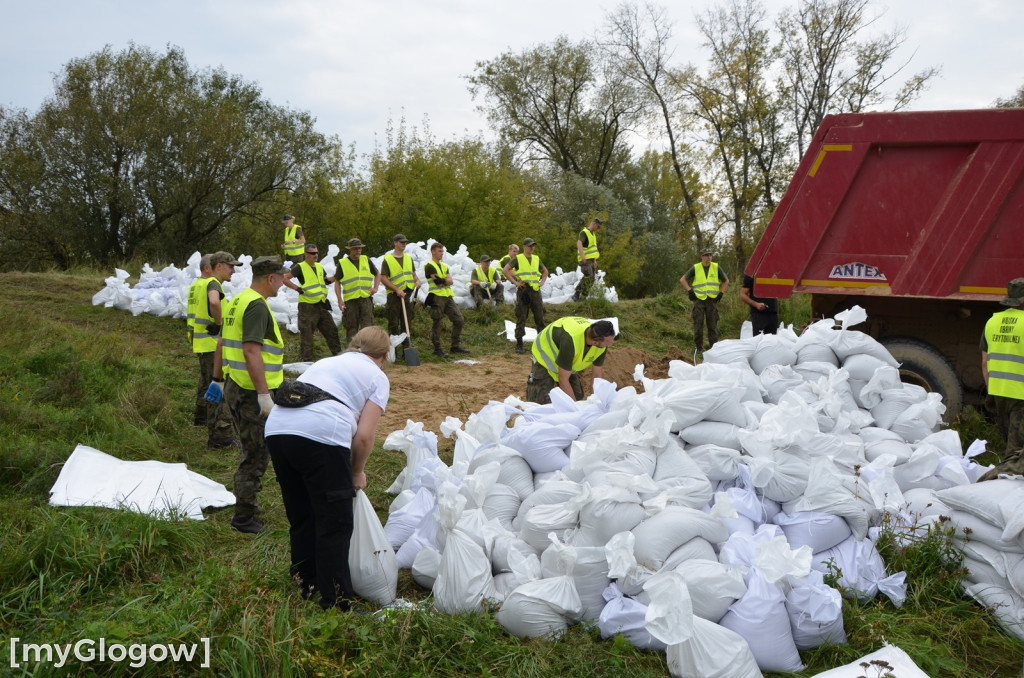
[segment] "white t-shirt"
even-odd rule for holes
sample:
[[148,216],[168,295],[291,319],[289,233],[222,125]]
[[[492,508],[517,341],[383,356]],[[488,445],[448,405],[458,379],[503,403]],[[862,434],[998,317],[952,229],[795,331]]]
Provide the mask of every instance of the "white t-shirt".
[[342,401],[324,400],[304,407],[294,408],[274,406],[265,424],[265,435],[297,435],[325,444],[350,448],[357,425],[358,417],[367,401],[373,402],[385,410],[389,398],[390,386],[387,376],[368,355],[356,352],[349,352],[317,361],[300,376],[299,380],[319,387]]

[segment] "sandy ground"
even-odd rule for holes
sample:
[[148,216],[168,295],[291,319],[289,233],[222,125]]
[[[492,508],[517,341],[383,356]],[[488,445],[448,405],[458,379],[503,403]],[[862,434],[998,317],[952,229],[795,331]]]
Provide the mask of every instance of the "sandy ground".
[[[401,359],[385,368],[391,383],[391,399],[377,430],[380,437],[405,427],[408,420],[422,422],[426,429],[439,433],[439,426],[447,416],[454,416],[464,421],[492,400],[503,401],[510,393],[524,399],[527,379],[531,366],[531,357],[527,355],[466,357],[477,364],[468,364],[451,361],[444,363],[425,363],[415,367],[406,366]],[[667,356],[655,358],[633,347],[611,347],[605,366],[605,378],[617,383],[619,387],[634,385],[633,375],[636,364],[645,364],[645,376],[652,378],[666,378],[670,360],[690,360],[674,347]],[[590,394],[590,369],[583,374],[586,391]]]

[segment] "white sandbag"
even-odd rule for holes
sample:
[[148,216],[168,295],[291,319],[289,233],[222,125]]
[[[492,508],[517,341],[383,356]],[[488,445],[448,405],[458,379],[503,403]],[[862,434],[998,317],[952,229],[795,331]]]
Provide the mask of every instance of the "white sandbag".
[[597,624],[603,638],[608,639],[620,634],[632,645],[642,649],[665,650],[667,645],[650,634],[644,626],[647,607],[648,606],[624,595],[614,582],[608,585],[603,594],[606,603],[598,617]]
[[714,544],[723,543],[728,537],[727,531],[720,521],[698,510],[684,507],[671,506],[643,521],[631,531],[635,538],[634,555],[640,565],[656,571],[661,568],[667,558],[675,549],[696,537],[701,537]]
[[434,548],[428,547],[420,550],[417,554],[411,567],[411,572],[414,582],[422,588],[429,591],[432,590],[437,577],[441,559],[440,553]]
[[883,648],[860,658],[846,665],[817,674],[812,678],[861,678],[865,675],[864,665],[870,665],[874,662],[881,662],[892,667],[892,675],[902,678],[930,678],[910,658],[903,650],[893,645],[886,644]]
[[447,535],[437,576],[433,589],[435,606],[439,611],[452,615],[464,613],[476,613],[482,611],[483,600],[492,594],[492,582],[491,563],[481,546],[470,536],[459,529],[455,529]]
[[997,526],[983,520],[974,515],[958,509],[951,509],[943,514],[949,518],[951,525],[955,528],[954,539],[960,542],[979,542],[1000,551],[1011,553],[1024,553],[1024,544],[1015,539],[1006,540],[1002,538],[1002,530]]
[[518,420],[516,425],[505,434],[503,444],[519,452],[535,473],[551,472],[564,468],[570,461],[565,451],[569,444],[578,437],[581,431],[578,427],[565,423],[558,425],[541,422],[531,422],[519,424]]
[[704,352],[703,359],[705,363],[729,364],[747,364],[755,349],[754,343],[746,340],[725,339],[717,341],[714,346]]
[[689,501],[686,505],[698,509],[709,501],[713,493],[711,483],[701,468],[685,450],[681,443],[673,442],[658,454],[656,467],[652,478],[662,488],[674,487],[683,489]]
[[906,595],[905,572],[887,575],[884,563],[873,542],[869,539],[856,540],[852,537],[837,546],[822,552],[813,554],[812,568],[824,574],[829,574],[830,568],[839,574],[838,585],[862,602],[871,601],[881,590],[897,607],[901,607]]
[[582,614],[582,604],[570,576],[559,576],[551,578],[535,580],[521,585],[508,595],[495,616],[495,620],[510,633],[519,637],[557,639],[568,629],[569,625],[578,622]]
[[365,493],[360,489],[353,500],[353,529],[348,556],[352,584],[354,592],[363,599],[387,606],[395,600],[397,592],[398,569],[395,552],[391,546],[373,507]]
[[908,510],[913,516],[922,517],[942,514],[946,513],[950,510],[948,506],[937,497],[935,490],[922,488],[918,489],[912,489],[903,493]]
[[516,519],[512,521],[514,529],[519,529],[522,519],[534,506],[548,504],[561,504],[578,496],[584,489],[580,483],[563,478],[552,480],[541,485],[538,485],[536,490],[524,499],[520,507]]
[[866,493],[859,483],[859,478],[851,474],[845,474],[828,458],[816,460],[811,466],[805,494],[795,502],[796,511],[824,512],[843,517],[847,522],[854,536],[859,539],[866,537],[869,521],[869,513],[874,507],[863,498]]
[[747,589],[743,596],[733,604],[719,622],[721,626],[735,632],[746,640],[761,671],[774,672],[797,672],[805,669],[794,641],[784,595],[778,586],[766,582],[755,569],[747,576]]
[[681,564],[693,560],[716,560],[717,556],[714,548],[709,541],[701,537],[694,537],[670,553],[659,571],[675,570]]
[[1011,589],[989,584],[970,584],[963,587],[965,592],[995,616],[1000,627],[1009,634],[1024,641],[1024,600]]
[[592,491],[589,501],[581,507],[579,514],[579,529],[574,544],[603,547],[614,534],[631,530],[639,524],[646,516],[644,509],[637,494],[624,488],[603,485],[597,487]]
[[495,575],[501,573],[511,572],[518,567],[523,569],[523,559],[537,559],[537,569],[532,578],[537,578],[541,577],[536,551],[518,537],[513,535],[504,535],[495,538],[490,552],[492,567],[492,571]]
[[801,650],[813,649],[823,644],[841,644],[846,642],[842,611],[842,598],[837,590],[825,584],[821,572],[813,571],[809,576],[792,587],[786,594],[786,608],[790,621],[796,647]]
[[[582,606],[581,620],[596,622],[605,604],[603,593],[611,582],[608,573],[609,569],[603,545],[599,547],[576,547],[560,543],[556,540],[552,540],[552,544],[543,552],[540,559],[542,577],[547,578],[558,576],[561,572],[566,571],[573,581]],[[565,563],[572,561],[571,568],[566,568]]]
[[780,527],[784,533],[791,547],[795,549],[801,546],[809,546],[813,553],[826,550],[835,546],[850,537],[852,533],[847,521],[840,516],[828,513],[809,511],[798,511],[791,514],[782,512],[773,517],[772,522]]
[[768,365],[759,375],[763,387],[766,393],[765,401],[778,404],[785,393],[805,382],[803,377],[792,368],[784,365]]
[[843,369],[847,371],[851,379],[867,382],[871,380],[875,373],[879,368],[887,366],[887,362],[876,357],[866,354],[855,354],[850,356],[842,362]]
[[520,517],[519,528],[519,533],[522,539],[539,553],[546,549],[549,542],[548,535],[553,532],[560,539],[564,539],[567,531],[577,529],[579,522],[579,505],[573,502],[569,502],[562,504],[543,504],[532,507],[525,515]]
[[689,559],[676,565],[672,568],[682,576],[688,588],[694,615],[716,623],[725,615],[731,605],[745,593],[746,585],[743,576],[735,569],[712,559]]
[[499,462],[501,469],[496,482],[514,488],[522,501],[535,490],[533,472],[529,465],[518,452],[504,445],[493,443],[483,443],[477,450],[476,454],[468,466],[468,473],[474,473],[479,467],[495,461]]
[[754,487],[762,491],[764,496],[781,503],[787,502],[801,497],[807,491],[809,472],[807,461],[795,455],[779,451],[767,456],[742,458],[751,471],[751,477]]
[[755,351],[748,361],[754,373],[760,374],[770,365],[781,365],[790,366],[797,362],[798,356],[792,345],[775,335],[761,335],[755,338],[757,343]]
[[945,412],[946,408],[941,399],[941,395],[937,393],[928,393],[925,400],[914,404],[898,414],[890,429],[909,442],[917,442],[935,433],[942,422],[942,416]]
[[995,479],[979,483],[954,487],[936,492],[936,497],[950,508],[957,509],[976,516],[984,521],[1001,529],[1005,527],[1005,522],[1000,504],[1012,494],[1024,488],[1024,479]]
[[[384,530],[393,549],[397,552],[407,539],[412,535],[427,513],[433,511],[436,506],[436,498],[431,490],[421,487],[414,495],[412,500],[400,508],[390,512],[384,526]],[[412,492],[408,490],[401,493]]]
[[838,367],[841,364],[838,358],[830,347],[824,344],[811,343],[804,345],[797,350],[797,365],[816,362],[825,363]]
[[712,445],[740,450],[741,446],[738,434],[741,429],[737,426],[721,422],[701,421],[680,431],[678,436],[689,445]]
[[688,639],[680,643],[669,645],[666,651],[669,674],[675,678],[762,678],[762,674],[746,640],[733,631],[719,625],[698,617],[694,617],[692,634]]
[[905,464],[909,460],[913,453],[913,448],[906,442],[902,440],[890,439],[884,439],[865,443],[864,448],[864,453],[867,460],[872,462],[884,455],[891,455],[894,459],[894,463],[897,465]]
[[725,447],[714,444],[696,444],[686,446],[687,453],[710,481],[730,480],[736,477],[741,465],[739,448]]
[[489,518],[498,520],[501,525],[507,529],[512,530],[512,522],[518,514],[518,510],[522,502],[516,490],[504,484],[496,483],[490,489],[482,507],[485,515]]
[[396,553],[396,563],[401,570],[411,567],[420,550],[427,548],[436,548],[438,544],[438,516],[436,512],[431,512],[424,517],[413,533],[402,545]]
[[869,335],[856,330],[844,329],[833,333],[829,346],[844,365],[849,358],[855,354],[868,354],[897,369],[899,364],[882,344]]

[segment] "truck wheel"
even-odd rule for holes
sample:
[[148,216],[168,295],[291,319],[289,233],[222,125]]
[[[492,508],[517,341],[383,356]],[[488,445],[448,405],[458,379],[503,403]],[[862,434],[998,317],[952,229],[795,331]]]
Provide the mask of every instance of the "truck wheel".
[[946,407],[944,418],[949,421],[956,417],[963,406],[963,392],[962,385],[951,363],[937,350],[928,344],[918,339],[902,338],[886,338],[879,340],[900,364],[899,371],[903,382],[918,385],[930,392],[936,392],[940,394]]

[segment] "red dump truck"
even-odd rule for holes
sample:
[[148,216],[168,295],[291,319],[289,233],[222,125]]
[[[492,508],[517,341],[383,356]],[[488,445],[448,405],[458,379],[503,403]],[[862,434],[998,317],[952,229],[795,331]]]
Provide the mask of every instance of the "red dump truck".
[[747,265],[746,273],[754,278],[754,295],[786,299],[794,292],[811,293],[814,318],[828,317],[855,304],[867,309],[868,322],[858,327],[881,341],[901,364],[903,379],[942,394],[949,416],[985,396],[978,344],[986,321],[998,309],[1009,279],[1024,277],[1024,109],[979,110],[832,115],[824,119]]

